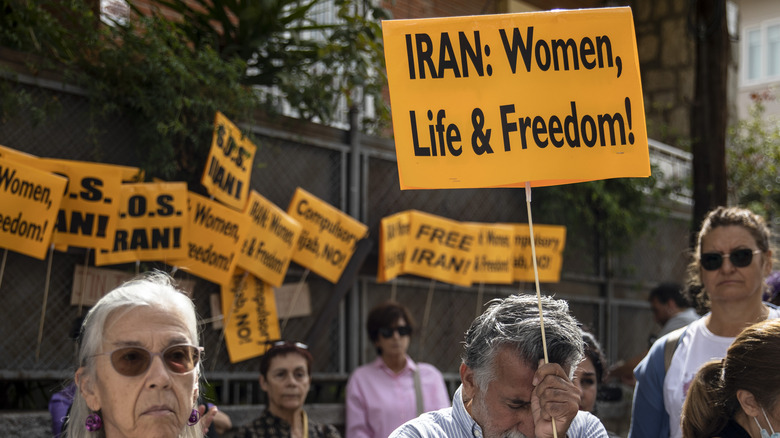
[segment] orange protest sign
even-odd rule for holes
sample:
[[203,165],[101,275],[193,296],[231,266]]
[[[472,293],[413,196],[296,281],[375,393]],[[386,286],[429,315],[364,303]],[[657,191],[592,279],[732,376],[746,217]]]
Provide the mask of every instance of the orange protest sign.
[[405,211],[383,218],[380,223],[379,257],[378,262],[377,281],[382,282],[388,281],[404,273],[404,261],[407,247],[409,243],[410,225],[411,217],[409,212]]
[[234,275],[228,285],[221,286],[221,302],[224,318],[224,332],[226,344],[231,363],[238,362],[262,355],[266,350],[266,341],[280,339],[280,330],[273,288],[251,275]]
[[301,224],[303,228],[297,243],[296,250],[292,257],[295,262],[307,268],[333,283],[338,281],[355,249],[356,243],[366,235],[368,227],[346,214],[299,187],[296,191],[288,207],[287,213]]
[[536,186],[621,177],[646,177],[651,174],[640,76],[631,8],[623,7],[407,20],[386,20],[382,22],[397,158],[401,189],[501,187],[523,186],[527,181]]
[[201,182],[209,194],[226,205],[238,210],[244,210],[248,197],[252,167],[257,147],[228,119],[221,112],[217,112],[215,118],[215,128],[211,146]]
[[120,196],[124,166],[68,160],[41,158],[38,165],[40,168],[66,176],[69,182],[65,196],[59,210],[53,242],[57,245],[61,245],[110,250],[114,241],[120,203]]
[[511,284],[514,280],[513,258],[514,238],[514,228],[510,225],[478,223],[467,223],[468,226],[474,227],[477,232],[478,236],[474,250],[474,260],[472,278],[472,283]]
[[121,184],[119,194],[119,215],[110,250],[101,249],[95,252],[95,265],[119,264],[137,261],[164,261],[184,257],[187,249],[187,184],[183,183],[141,183]]
[[238,266],[246,270],[272,286],[281,286],[290,263],[295,246],[302,227],[297,221],[289,216],[282,210],[257,192],[252,191],[244,214],[249,216],[251,220],[246,236],[241,246],[241,250],[238,257]]
[[410,211],[410,223],[409,246],[406,250],[403,268],[404,272],[463,286],[469,286],[472,282],[471,278],[473,266],[474,252],[478,235],[475,229],[459,222],[417,211]]
[[66,178],[15,161],[3,155],[0,159],[0,247],[43,260],[51,242],[56,218],[67,182]]
[[[534,240],[536,251],[538,273],[540,282],[547,282],[556,283],[560,281],[560,276],[566,239],[566,227],[562,226],[534,224]],[[514,281],[535,281],[531,246],[530,231],[527,224],[513,224],[515,233],[514,250]]]
[[250,223],[249,217],[222,204],[192,192],[188,192],[188,232],[191,237],[187,245],[185,258],[181,259],[171,260],[170,263],[214,283],[222,285],[228,283],[236,268],[238,260],[239,245],[243,242]]

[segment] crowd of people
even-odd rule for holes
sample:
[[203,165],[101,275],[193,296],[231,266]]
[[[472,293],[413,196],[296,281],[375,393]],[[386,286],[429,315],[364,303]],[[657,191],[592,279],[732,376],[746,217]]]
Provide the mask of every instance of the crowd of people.
[[[352,371],[346,387],[344,428],[310,421],[304,406],[310,387],[314,358],[306,345],[292,341],[271,341],[260,361],[259,382],[268,402],[258,418],[237,426],[216,406],[202,403],[200,395],[202,353],[194,304],[166,273],[154,272],[126,283],[105,295],[86,315],[77,333],[78,366],[70,385],[51,400],[52,434],[56,437],[200,437],[204,436],[334,438],[436,437],[529,438],[606,438],[612,436],[597,416],[599,387],[617,367],[610,368],[595,336],[582,328],[564,300],[519,293],[491,301],[465,332],[459,369],[460,385],[450,397],[441,372],[432,365],[412,360],[408,351],[415,325],[409,309],[394,301],[383,302],[369,311],[365,331],[377,352],[376,359]],[[761,217],[739,207],[718,207],[707,215],[699,230],[684,286],[663,282],[649,294],[651,309],[662,330],[633,370],[635,382],[629,438],[704,438],[713,437],[768,438],[780,430],[780,403],[777,366],[780,354],[780,309],[770,302],[779,293],[766,285],[774,260],[769,228]],[[696,312],[681,298],[683,290],[692,298]]]

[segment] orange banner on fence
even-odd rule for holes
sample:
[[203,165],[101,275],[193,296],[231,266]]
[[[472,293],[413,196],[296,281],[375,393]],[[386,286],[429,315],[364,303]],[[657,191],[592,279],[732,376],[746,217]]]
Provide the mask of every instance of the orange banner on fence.
[[299,187],[296,191],[288,207],[287,213],[302,225],[302,229],[293,258],[295,262],[309,269],[333,283],[337,282],[341,276],[355,249],[358,240],[362,239],[367,233],[368,227],[355,219]]
[[0,247],[43,260],[52,240],[55,222],[67,183],[65,178],[7,158],[3,155],[0,159]]
[[262,355],[266,350],[266,342],[270,340],[278,340],[280,336],[280,330],[273,288],[251,275],[234,275],[228,285],[221,286],[221,304],[224,317],[224,331],[226,344],[231,363],[238,362]]
[[187,184],[183,182],[173,183],[143,183],[121,184],[119,194],[119,215],[110,250],[100,249],[95,252],[95,266],[142,261],[166,261],[184,257],[186,252],[188,222],[187,217]]
[[281,286],[292,258],[296,243],[302,228],[298,222],[256,191],[251,191],[245,214],[249,216],[251,220],[239,254],[238,266],[248,271],[270,285],[277,287]]
[[[563,253],[566,241],[566,226],[538,225],[534,224],[534,239],[537,263],[537,268],[540,282],[548,282],[559,283],[563,260]],[[528,224],[512,224],[515,230],[514,255],[514,281],[535,281],[530,236],[530,230]]]
[[253,163],[257,147],[228,119],[221,112],[217,112],[215,118],[215,128],[212,143],[201,180],[202,184],[214,198],[239,211],[243,210],[247,202]]
[[184,259],[171,260],[169,263],[182,268],[198,276],[214,283],[222,285],[228,283],[236,270],[238,259],[239,245],[243,242],[250,223],[249,217],[218,202],[192,192],[188,192],[188,232],[191,238],[188,242]]
[[386,20],[382,22],[400,184],[402,189],[427,189],[523,186],[529,180],[533,187],[618,177],[646,177],[651,175],[642,91],[631,8],[610,8],[405,20]]

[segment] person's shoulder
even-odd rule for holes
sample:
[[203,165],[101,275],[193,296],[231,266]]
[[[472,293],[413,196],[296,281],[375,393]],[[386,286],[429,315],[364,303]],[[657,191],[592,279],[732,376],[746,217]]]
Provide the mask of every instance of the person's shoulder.
[[566,434],[567,437],[572,438],[607,438],[608,434],[603,424],[598,417],[586,411],[579,411],[573,420]]
[[442,375],[442,374],[438,368],[431,364],[422,362],[417,362],[416,364],[418,368],[421,373],[426,373],[431,374]]
[[457,432],[456,426],[452,420],[451,408],[446,408],[441,410],[425,413],[418,417],[408,421],[397,428],[388,438],[432,438],[439,437],[443,438],[460,436]]
[[313,438],[341,438],[341,435],[339,431],[335,426],[328,424],[324,424],[312,423],[310,420],[309,425],[311,431],[309,435]]

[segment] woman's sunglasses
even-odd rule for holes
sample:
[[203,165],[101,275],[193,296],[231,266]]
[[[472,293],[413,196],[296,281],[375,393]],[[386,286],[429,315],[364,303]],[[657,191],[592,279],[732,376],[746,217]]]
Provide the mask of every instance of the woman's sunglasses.
[[752,262],[754,253],[755,254],[761,253],[761,250],[753,250],[745,248],[747,249],[739,249],[726,254],[722,253],[702,253],[700,259],[700,264],[703,269],[710,271],[718,270],[722,265],[724,260],[724,256],[728,256],[731,264],[735,267],[748,267]]
[[176,374],[186,374],[192,372],[197,366],[201,358],[203,348],[197,346],[185,344],[180,344],[167,347],[161,353],[153,353],[142,347],[122,347],[109,352],[97,354],[96,356],[105,355],[109,355],[112,366],[116,372],[124,376],[131,377],[142,375],[150,368],[152,360],[156,356],[160,356],[167,369]]
[[384,338],[391,338],[396,331],[400,336],[409,336],[412,331],[411,327],[407,326],[400,326],[395,328],[387,327],[379,328],[378,333]]

